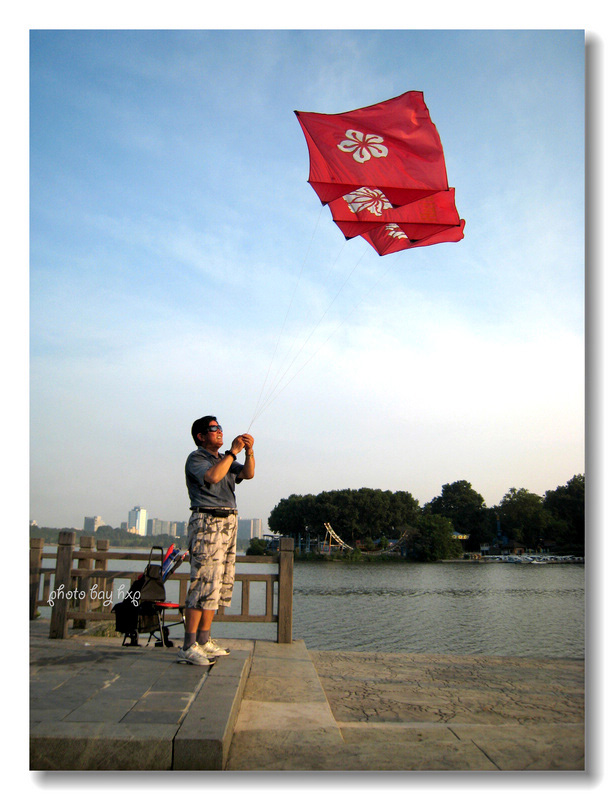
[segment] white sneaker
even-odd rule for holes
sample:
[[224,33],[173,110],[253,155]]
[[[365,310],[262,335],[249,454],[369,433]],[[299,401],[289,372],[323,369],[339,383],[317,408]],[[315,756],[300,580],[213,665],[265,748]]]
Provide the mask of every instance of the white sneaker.
[[184,661],[188,663],[200,666],[207,666],[213,664],[196,643],[193,643],[186,651],[182,647],[177,652],[177,661],[181,662]]
[[213,639],[209,639],[205,644],[200,644],[198,645],[201,651],[209,658],[213,658],[221,656],[228,655],[230,651],[228,649],[221,646]]

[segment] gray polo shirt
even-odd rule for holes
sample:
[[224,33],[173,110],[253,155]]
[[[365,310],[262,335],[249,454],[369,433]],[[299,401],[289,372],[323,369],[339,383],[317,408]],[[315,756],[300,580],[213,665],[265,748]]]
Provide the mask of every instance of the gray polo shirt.
[[186,482],[190,503],[190,508],[209,507],[236,508],[235,483],[239,483],[242,479],[236,478],[244,466],[237,461],[233,462],[227,475],[218,484],[211,484],[204,481],[204,476],[208,470],[222,459],[224,455],[216,456],[200,446],[188,456],[185,467]]

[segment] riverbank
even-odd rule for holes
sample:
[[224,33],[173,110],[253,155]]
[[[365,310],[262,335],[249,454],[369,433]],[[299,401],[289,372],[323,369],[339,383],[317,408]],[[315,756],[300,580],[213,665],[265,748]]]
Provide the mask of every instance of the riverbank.
[[559,556],[535,553],[519,555],[491,556],[487,555],[471,554],[466,557],[439,559],[431,561],[415,560],[396,553],[352,551],[349,555],[310,552],[304,553],[295,553],[295,562],[307,563],[311,562],[358,563],[375,563],[446,564],[472,564],[513,563],[542,564],[585,564],[584,556]]
[[49,640],[45,620],[31,622],[30,649],[31,679],[31,768],[35,770],[293,770],[516,771],[535,770],[580,772],[584,769],[584,692],[583,661],[572,659],[541,659],[425,654],[367,653],[308,650],[300,639],[286,645],[250,639],[226,640],[233,652],[207,671],[176,662],[172,648],[122,648],[121,640],[78,635],[62,640]]

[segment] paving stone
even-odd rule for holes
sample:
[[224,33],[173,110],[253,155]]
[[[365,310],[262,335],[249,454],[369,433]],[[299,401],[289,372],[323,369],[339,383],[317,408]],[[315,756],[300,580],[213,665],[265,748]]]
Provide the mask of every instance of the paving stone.
[[308,703],[315,702],[326,702],[326,698],[319,680],[312,667],[310,672],[301,670],[300,678],[296,675],[281,674],[264,676],[250,674],[250,678],[244,696],[244,700],[264,700],[278,702]]
[[472,725],[468,726],[451,725],[451,730],[463,741],[470,741],[482,750],[485,755],[502,771],[530,770],[545,771],[584,770],[584,724],[558,724],[540,724],[505,726]]
[[143,695],[135,705],[135,710],[142,711],[149,711],[157,709],[162,710],[171,710],[176,709],[185,710],[192,698],[191,693],[169,691],[165,692],[154,691],[150,690]]
[[65,717],[64,721],[68,723],[75,722],[110,722],[117,723],[127,714],[134,705],[135,700],[122,698],[116,698],[112,700],[102,697],[100,692],[97,696],[86,702],[81,705]]
[[259,731],[288,730],[294,730],[300,727],[300,730],[330,728],[338,734],[338,727],[326,702],[262,702],[243,699],[235,728],[236,731],[249,730]]
[[51,707],[43,708],[38,706],[30,709],[30,723],[33,725],[45,721],[52,721],[59,722],[65,719],[74,710],[70,707],[66,708],[59,707],[54,703]]
[[293,770],[308,771],[338,769],[343,769],[345,749],[338,731],[328,728],[313,728],[308,731],[292,729],[274,730],[269,729],[255,740],[253,731],[235,729],[226,767],[229,771],[255,770],[278,771]]
[[120,721],[119,719],[120,724],[127,724],[131,725],[136,724],[153,724],[174,725],[178,728],[184,715],[184,710],[178,709],[159,710],[154,709],[148,710],[132,708],[127,713]]

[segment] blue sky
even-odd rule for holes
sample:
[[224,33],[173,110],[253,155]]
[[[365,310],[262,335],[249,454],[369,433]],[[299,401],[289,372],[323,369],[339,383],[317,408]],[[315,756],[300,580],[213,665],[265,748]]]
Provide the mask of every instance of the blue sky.
[[[180,520],[188,517],[183,465],[192,445],[189,430],[193,418],[217,413],[229,440],[250,426],[267,372],[273,378],[283,355],[304,346],[286,376],[293,379],[253,422],[258,477],[237,490],[241,516],[267,518],[274,505],[289,494],[364,487],[409,491],[423,504],[439,494],[443,484],[466,479],[492,506],[513,486],[543,494],[584,469],[584,32],[579,30],[334,30],[34,30],[30,44],[30,300],[31,517],[43,525],[80,527],[87,514],[118,526],[135,504],[145,506],[150,516]],[[409,90],[421,90],[442,139],[449,180],[466,227],[463,242],[420,248],[381,258],[362,239],[346,242],[307,183],[307,147],[293,111],[340,112],[385,100]]]

